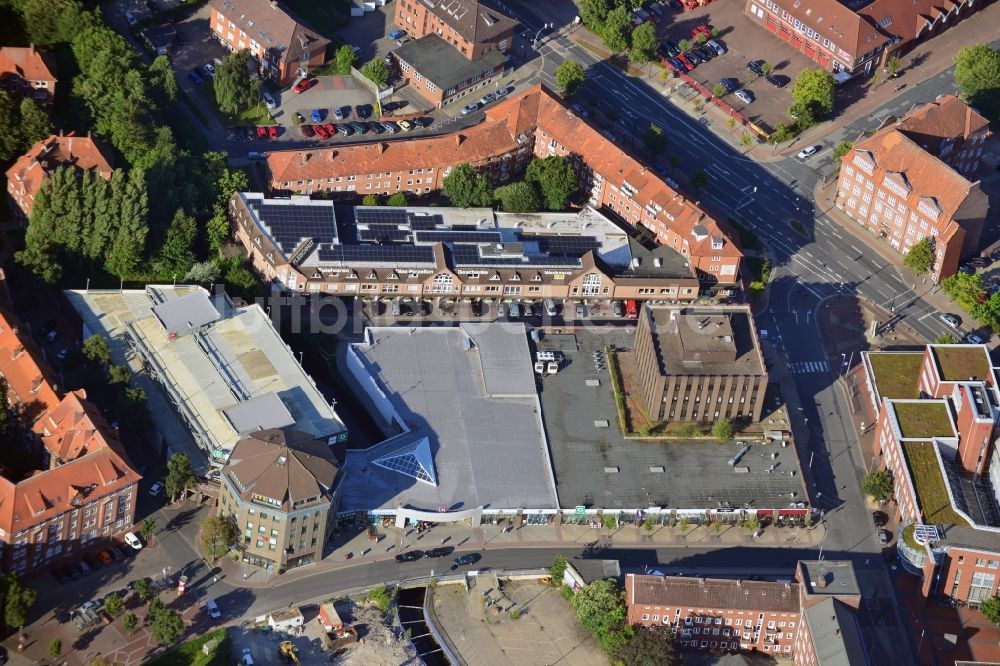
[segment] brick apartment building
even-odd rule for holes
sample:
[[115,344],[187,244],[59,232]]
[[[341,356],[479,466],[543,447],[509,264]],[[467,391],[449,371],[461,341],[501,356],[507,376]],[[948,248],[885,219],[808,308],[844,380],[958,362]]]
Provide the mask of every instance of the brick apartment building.
[[506,65],[506,54],[510,51],[517,22],[495,8],[477,0],[398,0],[395,5],[394,23],[414,39],[393,51],[403,75],[420,94],[439,107],[491,85],[503,72]]
[[989,2],[978,0],[956,0],[940,4],[932,0],[912,0],[906,3],[895,0],[864,0],[848,2],[837,0],[746,0],[745,11],[754,21],[813,60],[824,70],[851,74],[868,73],[881,66],[894,54],[904,53],[920,42],[936,35],[973,14]]
[[337,198],[354,199],[369,193],[386,195],[401,191],[413,197],[440,190],[443,179],[453,166],[466,162],[490,176],[495,185],[506,182],[521,174],[533,157],[566,156],[578,171],[582,192],[588,193],[588,204],[633,226],[645,228],[659,244],[669,246],[687,261],[704,288],[738,283],[742,253],[729,229],[717,222],[682,194],[672,189],[656,174],[609,141],[542,86],[537,85],[488,109],[484,120],[477,125],[448,134],[430,137],[269,152],[266,157],[272,190],[305,194],[320,193]]
[[629,574],[625,578],[627,620],[631,625],[664,626],[670,630],[681,648],[691,650],[760,652],[784,659],[792,658],[796,666],[848,663],[857,666],[867,663],[859,627],[854,614],[860,603],[860,592],[850,561],[802,561],[796,566],[795,581],[775,582]]
[[237,443],[221,474],[222,488],[218,514],[233,516],[244,537],[242,543],[243,561],[274,572],[316,562],[322,559],[323,551],[334,525],[339,502],[339,487],[343,478],[328,444],[298,430],[270,428],[252,433]]
[[25,47],[1,46],[0,51],[0,88],[8,91],[16,102],[25,97],[29,97],[45,107],[51,106],[55,96],[57,80],[53,72],[54,68],[48,60],[48,56],[37,51],[33,46]]
[[26,575],[42,570],[68,557],[77,557],[88,548],[120,535],[132,528],[140,476],[133,468],[116,433],[82,391],[69,392],[61,397],[51,382],[48,369],[36,361],[38,351],[10,316],[0,312],[0,374],[7,387],[8,408],[21,415],[21,423],[31,429],[25,440],[25,458],[40,454],[44,465],[39,469],[27,472],[5,468],[0,477],[0,560],[3,572],[12,571]]
[[1000,581],[1000,523],[995,506],[1000,480],[1000,454],[994,444],[996,425],[1000,420],[1000,397],[996,372],[984,345],[931,345],[922,352],[864,352],[859,380],[869,412],[875,414],[876,449],[883,468],[889,470],[895,479],[891,506],[901,525],[897,548],[903,569],[921,578],[924,595],[939,594],[974,603],[997,594]]
[[95,170],[106,180],[111,178],[112,170],[111,151],[101,142],[89,136],[81,136],[60,134],[51,136],[36,143],[6,171],[10,207],[16,218],[25,224],[30,216],[35,194],[51,173],[61,166],[72,166],[80,170]]
[[299,77],[303,77],[326,62],[326,48],[330,41],[300,20],[276,0],[214,0],[211,6],[210,29],[214,37],[231,52],[247,49],[258,61],[260,75],[282,87],[289,86]]
[[983,146],[990,134],[988,121],[953,95],[913,109],[901,118],[882,127],[874,135],[859,142],[842,158],[836,198],[837,207],[879,239],[901,254],[906,254],[911,246],[927,236],[934,238],[933,279],[939,280],[954,274],[961,259],[978,252],[989,201],[975,176],[979,167]]
[[636,330],[634,350],[641,390],[647,412],[652,420],[711,422],[721,419],[757,422],[760,418],[767,386],[767,374],[750,308],[743,306],[719,308],[648,306],[641,310]]
[[684,258],[667,246],[647,249],[622,228],[589,207],[577,213],[507,214],[485,209],[360,207],[337,206],[331,201],[297,196],[286,199],[266,199],[259,193],[236,193],[230,200],[229,212],[240,240],[260,278],[290,291],[387,298],[486,298],[513,301],[547,299],[655,299],[689,302],[699,298],[700,285]]

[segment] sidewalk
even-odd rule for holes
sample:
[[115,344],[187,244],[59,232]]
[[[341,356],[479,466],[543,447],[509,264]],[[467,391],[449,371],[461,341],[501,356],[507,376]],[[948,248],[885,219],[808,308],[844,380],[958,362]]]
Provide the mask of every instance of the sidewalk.
[[[292,570],[281,575],[266,575],[260,569],[226,558],[218,562],[224,576],[234,582],[248,576],[240,585],[250,588],[277,587],[293,580],[310,577],[326,572],[392,559],[400,552],[416,549],[424,550],[442,546],[454,546],[457,553],[516,548],[565,549],[578,549],[599,541],[600,548],[722,548],[726,547],[803,548],[817,548],[826,538],[826,527],[822,524],[804,528],[768,526],[756,540],[747,529],[725,524],[718,532],[713,528],[693,525],[684,530],[659,524],[650,532],[631,524],[611,530],[580,525],[526,525],[519,529],[510,529],[497,525],[484,525],[478,528],[439,524],[419,535],[412,529],[380,528],[378,543],[370,542],[366,530],[333,536],[333,547],[319,563]],[[443,562],[450,562],[450,558],[443,558]]]

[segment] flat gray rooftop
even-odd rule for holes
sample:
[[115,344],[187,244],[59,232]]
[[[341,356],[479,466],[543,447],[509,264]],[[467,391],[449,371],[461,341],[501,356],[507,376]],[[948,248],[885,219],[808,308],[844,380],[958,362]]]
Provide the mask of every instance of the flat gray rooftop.
[[[434,511],[442,506],[456,511],[481,506],[488,509],[557,508],[556,494],[541,419],[524,325],[491,323],[446,327],[392,327],[367,329],[367,342],[351,345],[346,354],[351,383],[380,414],[383,421],[400,423],[408,431],[367,450],[347,451],[341,511],[392,509],[403,507]],[[403,472],[386,469],[386,461],[399,467],[432,466],[427,473],[437,484],[419,481]]]
[[[740,508],[746,503],[758,509],[780,509],[806,499],[793,446],[753,444],[737,466],[750,468],[748,473],[736,473],[727,463],[741,448],[734,443],[722,444],[704,441],[666,444],[626,440],[615,425],[617,413],[608,371],[596,372],[592,360],[593,352],[608,344],[629,350],[633,345],[634,329],[604,328],[576,333],[578,352],[563,340],[559,345],[566,358],[558,374],[544,377],[540,396],[560,502],[564,509],[579,505],[602,508],[668,507],[678,509],[717,509],[720,502]],[[595,420],[609,420],[610,427],[595,427]],[[598,379],[599,387],[587,386],[587,379]],[[604,470],[617,467],[617,474]],[[663,473],[650,470],[662,466]],[[774,472],[766,472],[774,464]]]
[[662,369],[667,376],[676,375],[764,375],[761,354],[756,346],[749,313],[741,309],[687,308],[653,306],[645,308],[653,324],[654,336]]

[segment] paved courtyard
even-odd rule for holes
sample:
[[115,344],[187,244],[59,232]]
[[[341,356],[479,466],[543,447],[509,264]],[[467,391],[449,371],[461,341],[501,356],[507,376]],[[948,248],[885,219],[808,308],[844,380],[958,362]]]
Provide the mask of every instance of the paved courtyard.
[[[558,588],[541,585],[533,581],[504,581],[502,592],[494,589],[493,576],[481,575],[468,593],[462,585],[439,585],[434,589],[433,606],[439,629],[451,647],[469,664],[479,664],[529,666],[567,663],[576,666],[605,666],[609,662],[603,650],[593,637],[578,624],[573,610]],[[515,620],[510,613],[499,611],[499,607],[511,607],[519,613]],[[487,594],[501,603],[488,608],[485,599]]]

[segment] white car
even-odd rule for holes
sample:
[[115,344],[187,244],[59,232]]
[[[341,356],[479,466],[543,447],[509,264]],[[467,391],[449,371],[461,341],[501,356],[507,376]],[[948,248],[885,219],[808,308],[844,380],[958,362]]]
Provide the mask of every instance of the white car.
[[508,86],[499,89],[495,94],[497,99],[501,99],[501,98],[505,97],[514,91],[514,86]]
[[265,91],[261,94],[267,108],[272,110],[277,107],[277,103],[274,97],[273,97],[269,92]]
[[735,96],[746,104],[750,104],[755,100],[753,95],[750,91],[743,89],[736,91]]
[[480,102],[473,102],[463,107],[461,111],[463,115],[466,115],[474,112],[480,108]]
[[163,492],[164,488],[164,483],[157,481],[150,487],[149,494],[154,497],[159,495]]
[[938,318],[941,321],[951,328],[956,329],[960,326],[960,322],[959,318],[952,314],[946,313],[941,313]]
[[797,155],[798,158],[803,160],[808,158],[816,153],[821,149],[821,145],[815,145],[802,149]]
[[246,666],[253,666],[254,662],[250,648],[244,648],[242,651],[242,663]]
[[103,599],[99,599],[95,600],[89,601],[83,603],[81,607],[82,610],[91,610],[96,611],[100,609],[104,604]]
[[127,532],[124,537],[125,542],[134,550],[141,550],[143,546],[140,540],[135,534],[131,532]]

